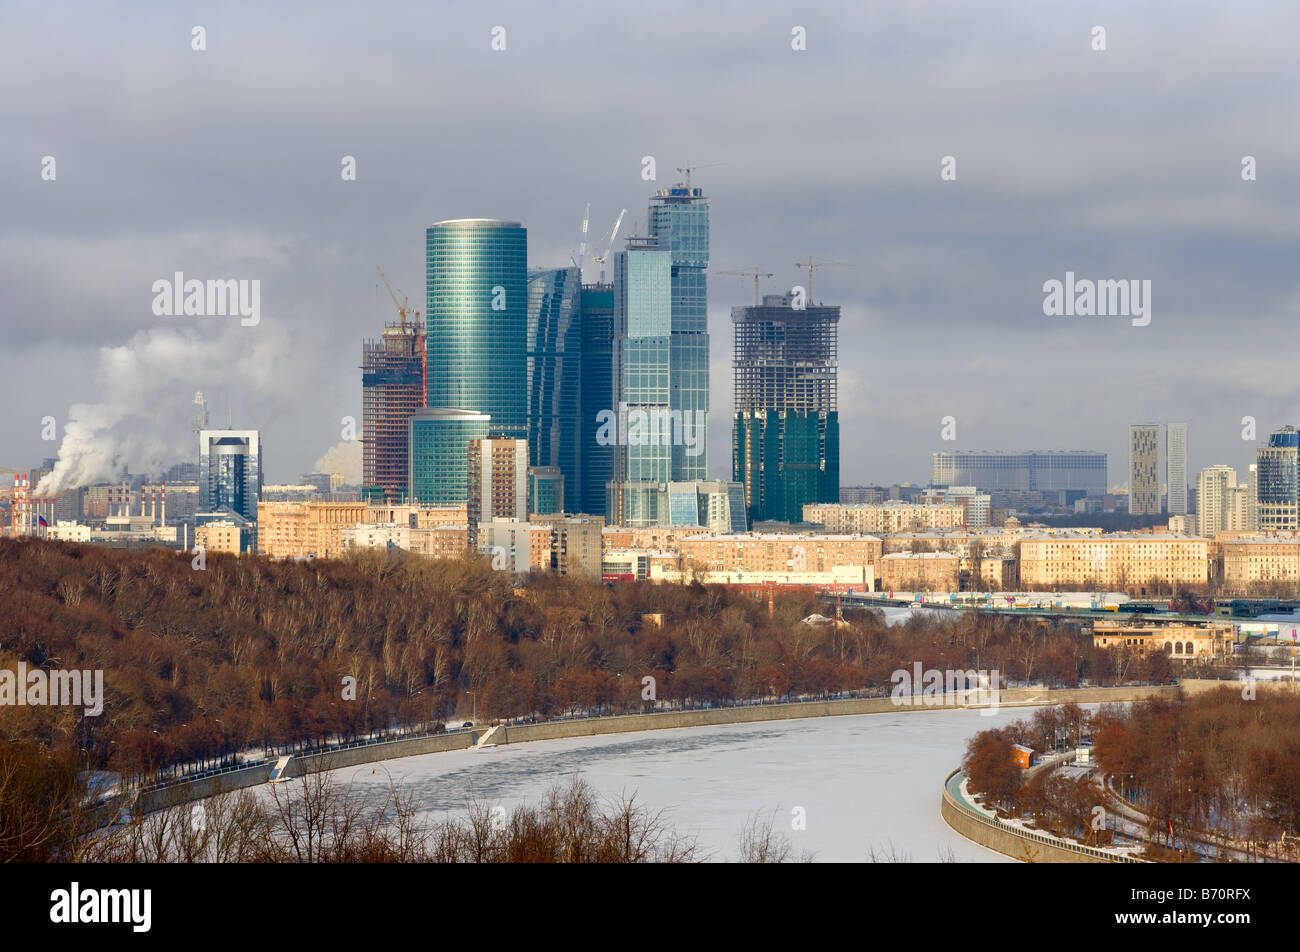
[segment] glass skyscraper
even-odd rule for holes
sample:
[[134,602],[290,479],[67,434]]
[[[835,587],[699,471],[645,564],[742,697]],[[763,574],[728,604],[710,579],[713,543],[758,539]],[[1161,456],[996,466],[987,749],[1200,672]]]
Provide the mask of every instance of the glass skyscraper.
[[658,247],[671,256],[670,408],[681,413],[683,424],[699,428],[699,447],[688,447],[679,442],[672,446],[672,478],[676,480],[707,479],[707,449],[705,420],[709,407],[709,340],[707,322],[707,268],[709,260],[710,208],[700,189],[691,187],[687,185],[658,190],[651,200],[648,223],[649,234],[657,239]]
[[527,309],[527,386],[528,410],[527,435],[530,465],[539,468],[556,468],[563,476],[563,482],[576,492],[582,481],[581,372],[582,342],[580,269],[576,267],[529,271]]
[[426,231],[426,308],[428,388],[428,408],[452,408],[490,415],[491,434],[526,439],[528,411],[527,314],[527,231],[519,223],[489,219],[464,219],[439,222]]
[[617,402],[613,374],[613,351],[615,339],[613,284],[583,285],[580,298],[581,348],[580,440],[581,444],[580,485],[566,487],[572,501],[568,503],[574,511],[595,515],[605,514],[607,485],[615,476],[615,445],[610,441],[601,441],[599,416],[602,411],[617,413]]
[[409,495],[412,500],[427,506],[454,506],[467,505],[468,497],[469,447],[471,440],[488,438],[490,420],[489,415],[466,410],[438,407],[417,410],[411,418],[409,433],[410,476]]
[[1256,508],[1259,530],[1300,528],[1300,432],[1290,425],[1271,432],[1267,445],[1258,447],[1255,478],[1257,499]]
[[709,206],[701,190],[687,185],[658,190],[651,198],[647,235],[629,238],[627,249],[615,256],[612,384],[617,421],[614,472],[607,495],[606,514],[611,523],[630,525],[664,524],[670,517],[667,496],[667,482],[701,480],[707,475],[707,414],[709,403],[709,339],[707,331],[707,268],[709,257]]
[[251,521],[257,520],[257,507],[262,484],[262,468],[259,430],[213,430],[203,429],[199,435],[199,512],[213,512],[226,508]]

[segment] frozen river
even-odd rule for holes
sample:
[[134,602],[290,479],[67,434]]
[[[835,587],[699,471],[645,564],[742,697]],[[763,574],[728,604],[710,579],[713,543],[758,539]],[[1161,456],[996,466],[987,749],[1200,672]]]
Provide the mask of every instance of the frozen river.
[[[425,822],[463,811],[469,798],[508,810],[523,802],[538,803],[551,785],[581,774],[603,798],[636,793],[639,803],[664,811],[668,826],[679,833],[695,835],[701,848],[716,860],[734,859],[740,832],[753,816],[774,817],[773,828],[789,837],[796,850],[812,850],[817,861],[863,862],[870,847],[895,850],[919,862],[932,862],[951,851],[959,861],[1010,861],[959,836],[943,822],[939,810],[942,780],[960,761],[968,738],[978,731],[1032,715],[1032,708],[1012,708],[987,716],[966,710],[823,717],[773,722],[652,731],[528,743],[412,757],[338,770],[338,778],[381,793],[392,779],[417,793]],[[792,830],[792,810],[803,807],[807,829]]]

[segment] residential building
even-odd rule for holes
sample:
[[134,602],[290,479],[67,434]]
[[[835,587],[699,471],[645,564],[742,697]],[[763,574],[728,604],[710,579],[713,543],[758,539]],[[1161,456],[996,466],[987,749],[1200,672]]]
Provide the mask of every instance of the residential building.
[[1134,515],[1154,515],[1161,513],[1160,452],[1160,424],[1155,424],[1130,425],[1129,480],[1129,514]]
[[526,440],[511,438],[471,439],[468,449],[467,515],[471,547],[479,547],[478,527],[499,518],[528,521],[528,446]]

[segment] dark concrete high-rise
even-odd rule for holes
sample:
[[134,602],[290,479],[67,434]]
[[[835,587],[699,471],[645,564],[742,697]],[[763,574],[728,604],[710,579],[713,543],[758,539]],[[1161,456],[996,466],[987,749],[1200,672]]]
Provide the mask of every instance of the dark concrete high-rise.
[[837,401],[837,335],[840,307],[819,305],[796,308],[790,295],[767,295],[759,305],[732,308],[732,319],[735,329],[733,364],[734,379],[733,478],[743,484],[751,523],[769,520],[801,522],[803,506],[809,503],[834,503],[839,501],[839,439]]

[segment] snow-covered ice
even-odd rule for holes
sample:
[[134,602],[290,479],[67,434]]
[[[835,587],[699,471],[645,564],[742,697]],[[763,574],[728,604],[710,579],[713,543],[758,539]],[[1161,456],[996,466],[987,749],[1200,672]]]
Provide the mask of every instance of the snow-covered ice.
[[[752,816],[774,817],[773,829],[787,835],[797,850],[810,849],[818,861],[864,861],[870,847],[904,853],[917,862],[937,861],[950,849],[959,861],[1012,861],[962,838],[943,822],[939,809],[943,779],[959,763],[969,737],[982,730],[1031,716],[1033,708],[1009,708],[986,717],[971,709],[809,718],[784,721],[652,731],[528,743],[424,755],[340,769],[337,777],[382,796],[391,781],[417,793],[425,823],[463,812],[471,796],[491,807],[538,803],[551,785],[579,773],[605,798],[635,793],[639,802],[655,810],[664,809],[668,826],[680,833],[697,835],[699,845],[716,860],[734,859],[740,833]],[[792,809],[806,810],[806,831],[792,830]]]

